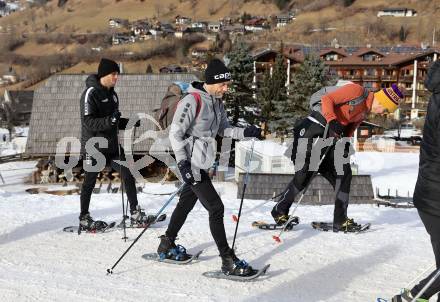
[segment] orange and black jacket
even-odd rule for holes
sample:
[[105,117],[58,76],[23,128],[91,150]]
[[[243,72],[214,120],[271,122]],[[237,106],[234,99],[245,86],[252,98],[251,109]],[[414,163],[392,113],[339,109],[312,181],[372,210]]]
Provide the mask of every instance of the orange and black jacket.
[[366,100],[356,105],[351,105],[347,102],[362,96],[364,92],[364,88],[357,84],[346,84],[340,88],[321,97],[322,110],[322,114],[328,123],[333,120],[337,120],[341,125],[345,126],[344,136],[349,137],[353,136],[355,129],[364,121],[371,110],[374,96],[373,92],[369,92]]

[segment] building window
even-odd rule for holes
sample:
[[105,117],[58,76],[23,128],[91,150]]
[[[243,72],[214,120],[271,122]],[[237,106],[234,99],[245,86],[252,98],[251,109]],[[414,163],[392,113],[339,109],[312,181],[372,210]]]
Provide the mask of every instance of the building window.
[[369,76],[374,76],[376,73],[375,69],[371,68],[367,68],[364,72],[364,75]]
[[364,82],[363,85],[363,87],[369,90],[370,90],[374,88],[374,82]]
[[328,61],[337,61],[338,59],[338,55],[336,54],[328,54],[325,56],[325,60]]
[[367,54],[363,55],[363,60],[366,61],[377,61],[379,58],[380,57],[376,54]]

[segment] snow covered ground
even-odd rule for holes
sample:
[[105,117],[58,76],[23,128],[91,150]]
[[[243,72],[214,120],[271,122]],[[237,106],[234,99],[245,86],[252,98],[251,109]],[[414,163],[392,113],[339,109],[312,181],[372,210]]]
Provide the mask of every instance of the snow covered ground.
[[[367,205],[349,206],[349,216],[361,222],[373,222],[372,231],[357,235],[315,231],[309,226],[312,220],[331,220],[333,206],[299,206],[297,213],[302,221],[295,231],[285,233],[281,244],[275,243],[271,237],[273,232],[256,230],[250,225],[253,220],[268,219],[273,203],[255,200],[245,200],[238,236],[237,254],[256,267],[271,263],[267,275],[251,283],[207,279],[201,273],[220,268],[220,258],[210,234],[207,213],[201,205],[197,204],[180,233],[178,242],[188,248],[190,252],[204,250],[199,262],[185,266],[179,266],[146,261],[141,258],[142,254],[155,251],[159,242],[157,237],[164,232],[168,220],[147,231],[115,269],[113,276],[106,276],[106,272],[141,231],[128,229],[128,242],[121,240],[122,230],[99,235],[62,233],[63,226],[76,224],[79,208],[79,196],[55,196],[47,194],[30,195],[23,190],[29,186],[20,183],[20,178],[31,173],[28,169],[2,173],[7,185],[0,186],[0,301],[239,301],[287,301],[291,302],[340,301],[374,302],[378,296],[389,297],[434,263],[429,239],[414,209],[392,209]],[[417,156],[405,154],[372,154],[360,154],[358,160],[361,172],[372,172],[374,185],[413,189],[417,172]],[[91,213],[96,219],[117,220],[121,217],[121,194],[96,194],[92,196]],[[225,218],[226,230],[231,242],[235,225],[230,216],[238,211],[239,201],[236,197],[236,186],[232,183],[215,183],[225,204]],[[154,214],[168,197],[139,193],[140,204]],[[145,192],[173,192],[174,185],[146,184]],[[0,171],[32,167],[32,161],[0,165]],[[379,169],[379,157],[389,164]],[[170,214],[176,201],[165,211]]]

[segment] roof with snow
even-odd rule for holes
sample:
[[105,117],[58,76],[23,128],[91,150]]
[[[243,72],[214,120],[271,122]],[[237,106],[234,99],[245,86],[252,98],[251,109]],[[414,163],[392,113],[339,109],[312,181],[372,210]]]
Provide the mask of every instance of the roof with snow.
[[[28,141],[26,148],[26,153],[33,156],[46,156],[55,154],[58,141],[65,137],[75,137],[80,139],[80,98],[85,86],[85,81],[88,75],[73,75],[59,74],[48,79],[45,85],[35,90]],[[154,117],[153,110],[159,108],[162,99],[171,83],[176,81],[191,82],[197,79],[193,74],[178,73],[180,74],[121,74],[115,89],[118,94],[120,102],[120,109],[123,117],[132,117],[139,113],[146,113]],[[152,144],[152,140],[145,140],[134,145],[134,151],[141,153],[146,153]],[[136,136],[149,130],[156,130],[155,124],[147,120],[143,120]]]

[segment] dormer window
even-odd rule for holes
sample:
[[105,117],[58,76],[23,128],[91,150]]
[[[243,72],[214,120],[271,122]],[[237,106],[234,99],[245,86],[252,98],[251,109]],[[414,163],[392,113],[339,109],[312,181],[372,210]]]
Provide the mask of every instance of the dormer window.
[[337,61],[339,58],[338,54],[334,53],[328,53],[330,54],[326,54],[324,58],[325,61]]
[[381,56],[375,53],[368,53],[361,56],[363,57],[363,61],[370,61],[368,62],[375,61],[380,61],[381,57]]

